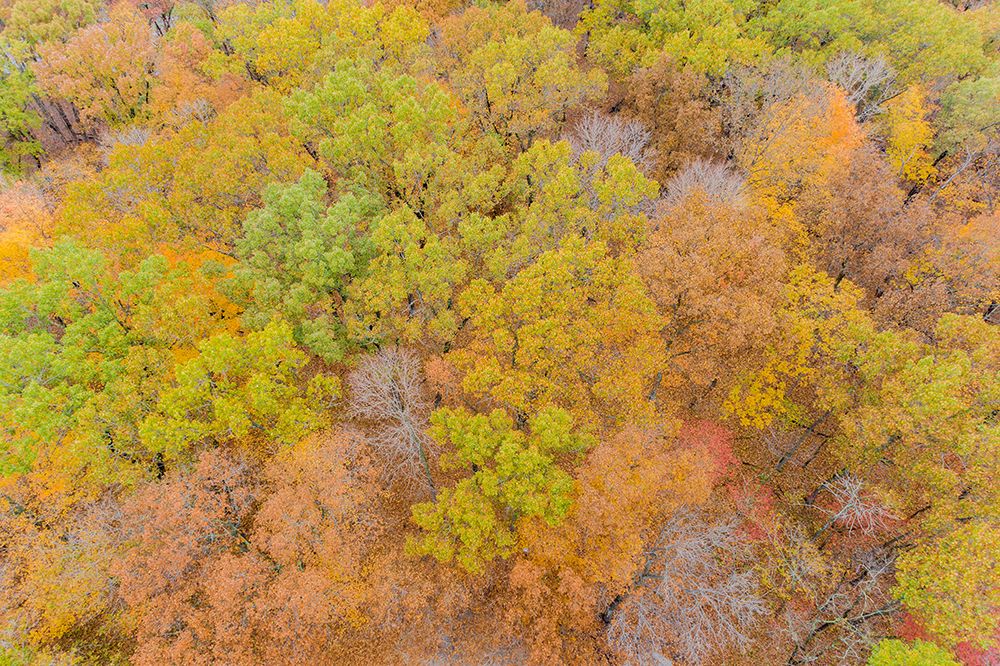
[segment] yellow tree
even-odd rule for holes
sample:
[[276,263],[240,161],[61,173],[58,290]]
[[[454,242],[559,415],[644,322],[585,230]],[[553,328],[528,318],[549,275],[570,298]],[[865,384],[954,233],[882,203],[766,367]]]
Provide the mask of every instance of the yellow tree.
[[751,182],[765,193],[780,202],[796,197],[804,188],[825,187],[832,175],[846,170],[853,152],[862,145],[863,135],[855,120],[853,108],[841,90],[828,86],[811,95],[799,94],[784,101],[779,101],[766,110],[764,117],[738,151],[737,161],[750,175]]
[[443,21],[439,53],[441,66],[448,81],[460,96],[481,129],[487,133],[495,133],[524,150],[535,137],[551,133],[562,123],[569,108],[600,97],[606,87],[606,79],[600,70],[583,71],[577,66],[575,56],[576,38],[567,31],[557,28],[539,11],[528,12],[522,0],[515,0],[499,7],[471,7],[461,14]]
[[261,193],[267,183],[295,181],[312,161],[302,147],[290,134],[279,96],[267,91],[236,101],[215,118],[196,121],[139,145],[117,147],[109,157],[109,166],[97,177],[71,183],[59,212],[59,228],[107,250],[126,264],[170,244],[176,248],[209,248],[231,255],[240,232],[239,219],[261,203]]
[[53,223],[51,212],[39,189],[25,182],[18,182],[0,193],[0,233],[0,286],[15,278],[26,276],[31,270],[29,252],[31,248],[47,245],[50,241]]
[[571,236],[603,242],[612,256],[631,256],[645,239],[649,207],[659,188],[655,182],[643,176],[636,164],[618,153],[604,158],[597,151],[587,150],[574,155],[573,145],[565,141],[554,143],[541,139],[512,161],[498,190],[507,202],[502,214],[489,216],[473,211],[463,216],[457,226],[463,251],[484,268],[486,276],[499,281],[515,273],[546,251],[557,248],[564,238]]
[[934,140],[934,131],[928,119],[929,111],[925,93],[919,85],[912,85],[897,97],[886,104],[886,112],[881,120],[884,126],[887,142],[886,152],[892,164],[903,178],[921,184],[936,173],[932,157],[929,151]]
[[252,4],[233,3],[220,13],[216,36],[231,48],[229,69],[246,73],[254,80],[285,94],[298,87],[310,88],[341,59],[350,59],[360,64],[393,68],[405,68],[416,63],[427,50],[426,42],[430,32],[430,26],[413,7],[406,5],[386,7],[379,3],[368,4],[353,0],[322,2],[315,0],[293,0]]
[[546,406],[560,406],[570,411],[584,426],[620,426],[629,422],[650,423],[656,419],[650,396],[654,378],[663,366],[663,351],[658,335],[662,322],[643,286],[626,260],[610,258],[604,244],[570,236],[559,248],[545,253],[499,288],[481,279],[473,281],[460,297],[460,312],[468,318],[469,339],[450,356],[464,373],[463,388],[472,395],[487,398],[521,416],[531,414]]

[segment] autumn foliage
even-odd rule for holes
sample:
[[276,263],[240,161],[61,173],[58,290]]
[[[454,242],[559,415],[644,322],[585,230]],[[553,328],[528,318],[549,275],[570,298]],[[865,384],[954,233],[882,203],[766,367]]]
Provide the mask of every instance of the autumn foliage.
[[971,0],[593,0],[0,0],[0,664],[237,664],[977,666],[1000,663],[1000,88],[996,4]]

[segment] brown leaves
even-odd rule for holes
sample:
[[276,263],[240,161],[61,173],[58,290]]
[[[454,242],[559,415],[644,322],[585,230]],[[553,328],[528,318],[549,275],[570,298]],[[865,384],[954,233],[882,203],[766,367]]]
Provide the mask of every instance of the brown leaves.
[[205,452],[193,468],[140,491],[126,506],[126,520],[131,529],[133,546],[115,567],[125,600],[139,613],[137,663],[194,662],[260,663],[271,662],[311,663],[325,655],[342,629],[364,624],[367,595],[365,563],[380,526],[371,513],[371,489],[376,488],[361,437],[354,431],[335,431],[306,441],[276,458],[258,475],[250,465],[217,450]]
[[786,263],[779,230],[775,228],[760,207],[745,202],[737,177],[723,169],[696,163],[667,184],[668,196],[650,232],[647,246],[636,259],[638,271],[661,312],[669,318],[662,334],[671,360],[670,370],[698,387],[731,380],[736,371],[751,366],[764,341],[776,327],[775,312],[779,302]]

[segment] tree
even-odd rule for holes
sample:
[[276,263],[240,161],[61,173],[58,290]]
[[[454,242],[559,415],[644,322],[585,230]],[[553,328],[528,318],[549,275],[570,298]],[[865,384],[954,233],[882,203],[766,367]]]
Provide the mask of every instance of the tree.
[[891,515],[875,498],[870,497],[866,491],[864,482],[849,473],[837,475],[833,481],[823,484],[822,488],[829,493],[833,501],[833,509],[827,510],[829,518],[814,536],[819,537],[828,529],[835,525],[849,531],[856,529],[869,536],[884,529]]
[[1000,118],[993,102],[1000,93],[1000,76],[983,76],[953,83],[941,95],[939,116],[934,120],[938,130],[935,140],[937,147],[955,153],[960,147],[973,152],[981,150],[996,142],[997,123]]
[[51,249],[32,253],[34,282],[19,279],[0,292],[0,372],[5,380],[0,396],[4,406],[3,427],[9,442],[0,468],[3,474],[30,471],[39,455],[48,464],[50,475],[72,477],[81,487],[93,482],[133,483],[136,475],[156,469],[156,456],[139,441],[138,424],[148,414],[175,359],[193,348],[197,339],[226,328],[226,317],[235,317],[223,298],[212,289],[212,278],[182,262],[172,267],[165,256],[148,257],[136,270],[114,274],[102,254],[65,239]]
[[309,89],[340,60],[353,60],[362,65],[384,65],[389,68],[406,67],[425,51],[430,26],[412,6],[365,5],[359,2],[322,3],[316,0],[292,0],[259,4],[233,3],[221,11],[218,18],[218,37],[227,44],[236,69],[244,72],[252,79],[285,94],[298,87]]
[[917,640],[910,643],[895,639],[886,639],[879,642],[873,650],[867,661],[867,666],[891,666],[904,663],[916,666],[958,666],[958,662],[948,652],[933,644],[925,641]]
[[1000,598],[995,585],[998,565],[997,556],[1000,534],[995,526],[985,521],[973,520],[938,539],[928,541],[901,555],[897,564],[897,584],[893,593],[923,621],[926,627],[946,645],[952,646],[966,640],[981,648],[996,647],[997,620],[995,614]]
[[222,11],[219,17],[218,36],[228,44],[233,58],[239,62],[251,79],[274,87],[283,94],[315,77],[316,61],[326,34],[332,32],[336,20],[321,3],[309,0],[301,0],[294,2],[263,3],[258,6],[242,3],[234,3]]
[[933,130],[925,117],[927,113],[923,90],[916,86],[911,86],[886,105],[886,112],[883,120],[886,126],[887,140],[887,156],[903,178],[919,183],[934,175],[935,171],[929,149],[933,140]]
[[68,40],[74,32],[94,23],[97,19],[102,3],[98,0],[17,0],[7,3],[9,7],[3,17],[4,25],[3,33],[13,45],[20,44],[32,48],[47,42],[63,42]]
[[150,91],[149,110],[152,124],[178,128],[192,121],[206,121],[240,97],[247,94],[248,82],[236,73],[218,71],[213,62],[218,52],[213,49],[213,43],[205,33],[189,21],[183,21],[171,27],[159,44],[156,79]]
[[637,268],[666,322],[663,332],[665,351],[670,359],[669,373],[679,375],[704,390],[716,384],[728,384],[740,368],[751,369],[759,360],[760,351],[775,329],[782,280],[786,270],[782,234],[766,216],[764,209],[754,201],[743,179],[722,165],[695,162],[667,183],[661,205],[650,230],[648,242],[636,259]]
[[4,285],[17,278],[27,276],[31,270],[29,252],[32,247],[41,247],[47,245],[51,240],[53,229],[52,213],[41,191],[36,187],[21,180],[0,192],[0,217],[4,220],[0,229],[0,284]]
[[176,3],[175,0],[130,0],[130,4],[134,5],[148,20],[155,30],[157,35],[161,37],[165,36],[171,28],[173,20],[173,15]]
[[793,666],[808,664],[823,660],[840,663],[859,663],[882,635],[891,630],[893,615],[899,611],[899,605],[889,594],[895,556],[892,550],[879,546],[850,549],[851,557],[824,558],[808,537],[805,543],[796,546],[803,554],[792,570],[797,580],[792,581],[805,595],[787,608],[783,619],[793,646],[787,662]]
[[606,88],[606,80],[600,70],[583,71],[576,66],[574,52],[576,40],[571,33],[556,27],[540,12],[528,12],[523,1],[516,0],[502,6],[485,8],[469,7],[462,14],[443,20],[440,50],[442,72],[469,110],[479,128],[485,133],[496,133],[522,150],[526,149],[535,137],[550,134],[560,126],[569,108],[600,96]]
[[25,158],[33,158],[37,161],[42,153],[42,147],[33,132],[41,125],[41,118],[29,107],[33,88],[33,83],[29,75],[23,72],[11,72],[0,75],[0,128],[4,128],[0,140],[0,173],[23,173]]
[[816,109],[823,99],[823,88],[817,85],[810,71],[800,63],[785,57],[774,59],[764,64],[732,67],[720,81],[718,94],[722,127],[722,147],[728,157],[738,157],[751,146],[764,143],[771,137],[780,135],[783,128],[790,124],[787,119],[772,128],[773,120],[772,115],[796,97],[803,103],[808,115],[816,114]]
[[264,207],[251,212],[243,222],[243,236],[236,243],[236,253],[241,263],[234,268],[235,287],[246,294],[244,321],[251,329],[258,330],[275,318],[283,318],[293,325],[296,341],[328,361],[341,360],[348,345],[342,309],[350,279],[362,274],[371,252],[370,245],[362,233],[379,210],[379,201],[362,190],[345,194],[327,209],[323,202],[328,186],[317,172],[309,170],[294,184],[285,186],[273,185],[264,190]]
[[897,74],[882,55],[870,57],[857,52],[845,51],[827,61],[826,70],[828,79],[839,86],[847,95],[847,99],[854,104],[859,121],[863,122],[872,118],[883,112],[883,105],[900,93],[896,85]]
[[607,156],[591,149],[575,155],[571,142],[539,140],[514,160],[497,187],[505,206],[500,214],[487,214],[480,210],[471,210],[458,224],[460,247],[473,261],[475,271],[499,284],[505,281],[546,252],[554,250],[569,239],[582,239],[603,242],[610,256],[631,256],[643,240],[652,203],[658,189],[656,183],[645,177],[631,160],[619,154]]
[[[247,463],[220,450],[209,450],[201,454],[189,470],[175,469],[160,483],[146,485],[129,500],[124,508],[124,524],[131,546],[123,556],[115,560],[113,572],[120,582],[122,598],[133,607],[143,609],[138,618],[139,649],[133,658],[139,663],[149,663],[187,653],[196,634],[203,633],[210,647],[212,616],[190,611],[192,594],[197,592],[202,574],[215,557],[237,548],[245,539],[244,522],[251,514],[254,499],[258,496],[260,485]],[[261,576],[232,577],[229,585],[216,588],[219,595],[242,591],[245,585],[252,586]],[[230,656],[239,663],[246,653],[230,642]]]
[[651,136],[639,121],[622,119],[614,116],[590,112],[575,124],[569,135],[569,141],[577,158],[584,153],[589,151],[597,153],[601,158],[597,165],[601,168],[606,166],[611,157],[618,155],[626,158],[641,168],[647,164],[649,153],[647,149]]
[[266,183],[295,181],[313,162],[290,134],[279,97],[266,92],[237,100],[216,117],[203,121],[195,121],[139,146],[118,146],[109,157],[109,165],[98,177],[79,180],[69,186],[60,211],[61,229],[98,245],[123,261],[139,259],[167,243],[183,249],[210,248],[231,255],[240,231],[239,219],[261,204],[261,193]]
[[405,204],[424,217],[434,210],[439,188],[452,184],[447,181],[449,161],[455,159],[455,145],[459,140],[459,115],[455,100],[443,86],[433,81],[424,82],[386,67],[379,70],[344,59],[314,89],[295,92],[288,102],[294,134],[313,147],[313,151],[337,174],[382,197],[388,202]]
[[828,375],[823,369],[832,369],[825,363],[845,340],[851,339],[852,331],[871,326],[870,318],[858,307],[863,294],[848,281],[837,285],[831,277],[807,264],[792,266],[782,289],[781,303],[776,314],[777,323],[775,333],[765,346],[762,365],[740,374],[723,403],[723,411],[737,417],[744,426],[766,427],[776,420],[793,421],[803,418],[815,401],[815,393],[819,388],[837,385],[843,378],[835,372]]
[[604,245],[570,237],[557,249],[544,253],[499,289],[481,279],[472,282],[460,296],[460,310],[468,317],[469,337],[466,346],[451,353],[457,367],[464,372],[462,386],[470,395],[488,398],[521,417],[555,405],[571,412],[579,423],[592,428],[622,426],[628,423],[652,423],[656,418],[650,396],[656,374],[662,369],[662,346],[657,337],[662,323],[641,283],[625,261],[608,257]]
[[218,450],[204,452],[190,469],[171,472],[163,481],[143,487],[128,502],[124,513],[130,547],[115,565],[123,596],[135,610],[139,645],[132,658],[140,664],[189,659],[245,664],[278,661],[304,663],[355,653],[360,647],[345,637],[364,626],[368,618],[371,549],[382,528],[373,503],[377,498],[375,479],[363,439],[355,430],[338,429],[313,436],[281,452],[258,470],[244,460]]
[[784,100],[776,101],[766,110],[762,121],[738,150],[737,162],[750,173],[751,183],[761,190],[762,194],[774,197],[779,202],[794,199],[805,189],[827,187],[831,177],[847,168],[855,151],[862,145],[863,135],[855,120],[853,109],[842,92],[836,89],[821,89],[818,95],[807,95],[796,93]]
[[890,507],[897,515],[918,517],[925,526],[940,528],[969,515],[979,515],[995,502],[995,493],[988,479],[997,451],[991,403],[997,389],[995,373],[996,341],[989,324],[977,317],[944,316],[935,330],[936,344],[926,346],[910,335],[889,331],[881,333],[861,332],[847,338],[832,358],[850,360],[864,389],[855,399],[848,398],[845,387],[853,385],[848,375],[823,390],[830,404],[839,408],[841,432],[835,451],[841,461],[862,478],[869,478],[886,492]]
[[596,443],[576,471],[576,494],[566,519],[555,528],[535,522],[520,529],[521,548],[510,574],[510,612],[514,635],[528,634],[527,643],[534,661],[560,663],[580,659],[594,660],[607,649],[601,634],[602,624],[631,593],[646,564],[646,557],[659,528],[680,505],[704,503],[711,490],[712,465],[701,452],[693,450],[662,431],[629,427]]
[[486,414],[472,414],[464,410],[441,409],[432,414],[430,435],[442,446],[449,445],[440,461],[444,470],[471,469],[471,474],[460,479],[454,486],[441,489],[433,502],[413,505],[413,521],[424,532],[408,542],[408,551],[417,555],[431,555],[441,562],[455,561],[469,573],[482,573],[486,565],[498,557],[505,558],[512,554],[518,542],[517,529],[520,522],[540,519],[550,526],[559,525],[572,504],[573,479],[556,464],[555,455],[584,452],[592,444],[589,436],[574,433],[574,421],[568,412],[557,409],[542,410],[529,420],[529,434],[514,429],[514,422],[499,409]]
[[624,110],[644,124],[651,138],[646,161],[649,167],[648,173],[664,185],[676,172],[692,162],[713,158],[718,155],[721,141],[721,114],[709,102],[709,79],[689,68],[683,68],[672,58],[663,56],[650,66],[636,70],[628,80],[624,101]]
[[[724,74],[730,63],[749,64],[769,55],[770,49],[765,40],[749,33],[747,27],[756,3],[741,3],[724,0],[699,0],[692,2],[671,1],[663,3],[634,2],[630,0],[601,0],[582,14],[578,30],[588,32],[587,56],[618,75],[628,75],[638,67],[651,67],[664,53],[699,72],[717,76]],[[622,15],[630,20],[620,21]]]
[[872,307],[888,291],[902,286],[909,268],[931,237],[927,211],[916,205],[904,205],[905,194],[897,184],[897,178],[887,160],[871,146],[864,146],[853,154],[845,170],[834,173],[826,184],[803,193],[797,203],[796,212],[806,226],[816,248],[817,264],[838,282],[847,278],[866,291],[866,304]]
[[631,662],[656,664],[662,662],[673,646],[688,663],[700,664],[709,656],[748,645],[750,631],[765,612],[766,606],[757,591],[758,582],[752,570],[735,570],[749,555],[746,543],[739,534],[735,519],[709,522],[696,514],[681,511],[664,526],[658,544],[659,555],[656,563],[647,566],[641,577],[645,588],[631,598],[611,615],[608,636],[610,644]]
[[968,14],[931,0],[895,0],[874,4],[855,3],[847,0],[828,2],[817,0],[781,0],[772,7],[755,26],[776,49],[790,49],[814,60],[826,60],[845,50],[860,50],[867,55],[885,54],[907,83],[923,79],[928,82],[936,77],[963,76],[976,71],[984,65],[984,36],[979,26]]
[[122,3],[111,8],[108,23],[100,23],[80,30],[64,43],[51,43],[39,47],[40,62],[33,67],[41,88],[49,94],[73,103],[80,113],[83,125],[93,132],[101,122],[117,128],[145,118],[155,64],[155,51],[146,22],[130,5]]
[[[351,641],[349,631],[362,628],[371,616],[373,579],[383,574],[370,569],[373,550],[385,527],[379,505],[377,470],[366,441],[357,431],[342,428],[313,435],[270,461],[262,473],[268,490],[254,517],[254,529],[250,541],[268,561],[278,565],[268,572],[269,580],[248,608],[261,637],[246,637],[237,623],[233,622],[234,639],[254,642],[258,656],[269,661],[291,658],[299,662],[321,660],[332,654],[348,656],[360,648]],[[219,604],[219,610],[232,613],[228,606]]]
[[431,447],[433,443],[425,433],[430,406],[424,391],[419,359],[412,351],[396,348],[383,348],[374,355],[363,359],[358,368],[349,375],[350,414],[374,424],[370,445],[375,453],[380,456],[386,476],[391,479],[400,478],[425,484],[434,492],[435,487],[430,467]]
[[417,343],[446,344],[452,340],[458,328],[459,322],[452,306],[455,288],[465,279],[466,265],[449,238],[443,239],[429,229],[427,223],[410,208],[405,206],[374,220],[369,231],[374,253],[364,276],[351,283],[345,308],[348,332],[351,338],[365,344]]
[[260,330],[239,338],[224,332],[200,342],[197,356],[176,367],[174,384],[163,389],[155,410],[144,419],[140,427],[141,440],[150,449],[172,459],[180,457],[198,443],[207,441],[224,442],[252,438],[266,445],[278,444],[291,445],[322,424],[324,409],[339,396],[339,380],[334,376],[314,373],[304,388],[298,384],[308,357],[294,345],[291,325],[276,319]]
[[23,645],[41,647],[71,639],[77,653],[105,659],[121,658],[127,647],[114,626],[115,588],[111,578],[112,562],[122,553],[121,507],[111,495],[86,500],[67,510],[60,498],[52,497],[40,501],[24,488],[7,485],[0,501],[0,529],[4,542],[0,571],[0,588],[4,593],[0,602],[0,624],[5,634]]

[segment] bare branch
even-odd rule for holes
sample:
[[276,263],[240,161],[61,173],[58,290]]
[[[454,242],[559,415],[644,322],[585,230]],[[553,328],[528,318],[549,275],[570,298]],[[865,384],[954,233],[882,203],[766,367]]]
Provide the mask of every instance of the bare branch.
[[720,649],[735,646],[742,649],[750,642],[749,632],[766,610],[763,599],[758,594],[758,579],[748,562],[750,551],[734,519],[711,523],[695,513],[681,511],[664,528],[656,552],[659,568],[651,583],[618,609],[609,623],[608,641],[633,664],[661,664],[672,645],[685,661],[698,665]]
[[603,168],[611,157],[617,154],[629,159],[641,168],[647,167],[651,154],[648,146],[652,134],[637,120],[625,120],[619,117],[593,111],[582,118],[575,126],[567,138],[571,145],[575,156],[590,151],[598,153],[601,157],[599,167]]
[[827,65],[827,73],[829,80],[842,88],[847,94],[848,99],[855,107],[858,120],[862,122],[870,119],[882,111],[881,106],[901,91],[896,84],[897,78],[896,73],[883,56],[870,57],[854,52],[845,51],[834,57]]
[[425,432],[431,405],[424,394],[419,357],[407,350],[387,348],[367,358],[348,377],[351,398],[350,403],[351,416],[371,422],[371,445],[385,465],[385,475],[391,479],[406,479],[425,483],[434,492],[434,486],[429,464],[432,442]]
[[665,186],[661,202],[668,206],[678,205],[698,189],[709,198],[726,205],[739,206],[745,204],[746,181],[740,174],[725,164],[698,159],[692,162],[676,174]]
[[866,535],[870,535],[883,528],[891,515],[884,507],[864,495],[864,482],[850,474],[844,474],[825,484],[825,488],[833,498],[837,509],[828,512],[832,516],[815,536],[819,536],[834,524],[839,524],[850,531],[859,530]]

